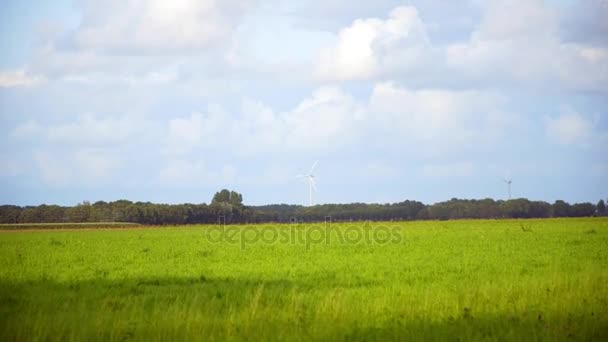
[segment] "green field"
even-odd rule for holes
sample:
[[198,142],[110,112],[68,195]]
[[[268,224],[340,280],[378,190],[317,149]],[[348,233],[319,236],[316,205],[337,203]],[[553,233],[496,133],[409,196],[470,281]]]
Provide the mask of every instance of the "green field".
[[[332,238],[330,243],[301,244],[297,241],[253,242],[244,245],[233,241],[210,242],[206,233],[211,226],[105,230],[15,231],[0,232],[0,340],[279,340],[582,340],[608,340],[608,218],[534,220],[413,222],[331,225],[334,230],[387,227],[400,233],[401,240],[380,244],[367,241],[345,242]],[[288,225],[278,226],[241,226],[240,229],[291,229]],[[303,226],[304,234],[316,228],[309,226]]]
[[133,228],[141,226],[137,223],[119,222],[103,222],[99,223],[87,222],[85,223],[26,223],[4,224],[0,224],[0,230],[20,230],[29,229],[33,230],[66,229],[89,229],[112,228]]

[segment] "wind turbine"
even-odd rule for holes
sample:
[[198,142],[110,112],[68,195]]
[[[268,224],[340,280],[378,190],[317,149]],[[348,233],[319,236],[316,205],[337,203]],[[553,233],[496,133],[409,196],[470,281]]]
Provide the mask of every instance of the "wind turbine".
[[300,178],[306,178],[308,182],[309,200],[309,206],[313,206],[313,190],[317,192],[315,177],[313,173],[313,172],[315,168],[319,161],[315,161],[310,170],[307,174],[298,175],[295,177]]
[[512,179],[508,178],[510,179],[504,179],[503,181],[507,184],[508,188],[508,200],[512,199],[511,198],[511,189]]

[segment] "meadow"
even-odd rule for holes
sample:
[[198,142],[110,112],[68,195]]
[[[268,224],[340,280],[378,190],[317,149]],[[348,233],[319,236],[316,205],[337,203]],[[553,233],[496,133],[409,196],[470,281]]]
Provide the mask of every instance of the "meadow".
[[[0,341],[38,340],[283,340],[492,340],[512,341],[531,340],[608,340],[608,218],[583,218],[578,219],[508,220],[476,220],[331,224],[336,231],[386,228],[400,237],[387,242],[330,240],[311,244],[292,241],[250,239],[247,244],[221,239],[210,241],[208,233],[218,226],[126,228],[96,230],[58,229],[50,231],[13,230],[0,232]],[[291,225],[237,226],[240,231],[260,229],[287,231]],[[305,233],[314,230],[319,235],[318,225],[297,225]]]

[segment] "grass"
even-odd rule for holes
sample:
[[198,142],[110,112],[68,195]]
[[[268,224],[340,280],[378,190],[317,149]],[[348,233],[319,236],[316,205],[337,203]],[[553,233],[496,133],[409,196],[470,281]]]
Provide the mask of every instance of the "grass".
[[[399,229],[403,241],[383,245],[366,243],[305,245],[294,243],[253,243],[241,248],[239,244],[209,242],[204,233],[212,227],[194,226],[173,228],[70,231],[25,231],[0,233],[0,340],[15,340],[356,340],[607,340],[608,333],[608,219],[511,220],[383,223],[387,227]],[[335,225],[338,230],[346,230],[345,225]]]
[[97,222],[75,223],[69,223],[24,223],[4,224],[0,224],[0,230],[12,230],[35,229],[87,229],[96,228],[94,229],[103,228],[132,228],[140,226],[140,225],[136,223],[122,222]]

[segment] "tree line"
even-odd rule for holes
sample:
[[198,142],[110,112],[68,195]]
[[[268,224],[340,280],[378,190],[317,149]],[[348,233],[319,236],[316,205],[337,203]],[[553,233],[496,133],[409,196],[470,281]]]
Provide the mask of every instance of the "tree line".
[[305,222],[315,222],[322,221],[329,217],[334,221],[365,221],[434,220],[522,218],[579,217],[601,216],[608,215],[605,201],[601,200],[595,205],[589,202],[572,204],[559,200],[551,204],[543,201],[532,201],[524,198],[508,200],[483,199],[479,200],[454,199],[429,205],[416,201],[406,201],[389,204],[368,204],[364,203],[315,205],[310,207],[284,204],[257,206],[244,206],[242,194],[224,189],[216,193],[210,204],[158,204],[147,202],[133,202],[126,200],[108,202],[100,201],[93,203],[86,201],[70,207],[54,205],[24,206],[6,205],[0,206],[0,223],[31,223],[130,222],[150,225],[209,224],[221,222],[232,223],[247,223],[288,222],[293,219]]

